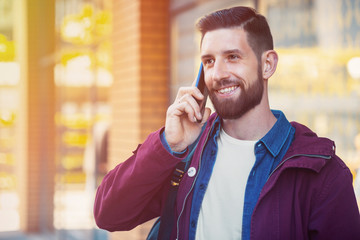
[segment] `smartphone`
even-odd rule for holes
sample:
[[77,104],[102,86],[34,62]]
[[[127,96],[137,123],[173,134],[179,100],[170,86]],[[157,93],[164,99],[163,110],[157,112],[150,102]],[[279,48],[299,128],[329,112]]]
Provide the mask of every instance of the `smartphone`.
[[[198,73],[196,82],[195,86],[199,89],[204,96],[204,99],[200,101],[198,99],[197,101],[199,105],[201,110],[201,114],[203,115],[204,113],[206,102],[207,102],[208,92],[207,88],[205,84],[204,73],[203,69],[203,65],[201,62],[200,68]],[[198,120],[198,122],[202,122],[200,121]]]

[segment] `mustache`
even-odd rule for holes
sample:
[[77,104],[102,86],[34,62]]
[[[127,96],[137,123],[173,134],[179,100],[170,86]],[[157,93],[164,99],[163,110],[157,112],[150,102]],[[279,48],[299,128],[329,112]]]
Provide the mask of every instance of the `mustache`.
[[241,89],[244,89],[245,85],[244,87],[244,82],[240,79],[221,79],[223,80],[216,81],[214,87],[216,89],[220,89],[226,87],[235,85],[239,85]]

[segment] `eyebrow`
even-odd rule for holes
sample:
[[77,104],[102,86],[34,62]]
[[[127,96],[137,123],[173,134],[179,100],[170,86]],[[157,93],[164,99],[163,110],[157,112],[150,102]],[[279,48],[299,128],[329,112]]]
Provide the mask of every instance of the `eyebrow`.
[[233,54],[234,53],[238,54],[242,56],[243,54],[243,52],[241,50],[237,49],[230,49],[232,50],[227,50],[223,52],[223,55]]
[[[235,53],[240,55],[241,56],[245,55],[243,53],[240,49],[229,49],[231,50],[226,50],[222,52],[222,55],[234,54]],[[206,55],[202,55],[201,58],[202,60],[210,58],[214,55],[210,54],[204,54]]]
[[212,57],[212,55],[210,54],[206,54],[201,56],[201,60],[208,59]]

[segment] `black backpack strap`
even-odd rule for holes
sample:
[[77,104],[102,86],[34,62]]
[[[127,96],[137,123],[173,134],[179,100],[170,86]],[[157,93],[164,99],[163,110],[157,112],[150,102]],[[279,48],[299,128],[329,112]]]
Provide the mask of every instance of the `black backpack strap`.
[[198,142],[205,128],[206,124],[205,123],[198,138],[189,148],[190,152],[186,159],[178,164],[173,172],[170,184],[170,187],[167,199],[161,215],[161,219],[158,236],[158,240],[169,240],[171,235],[172,230],[174,225],[175,216],[175,208],[174,208],[177,196],[177,192],[179,187],[180,182],[185,172],[189,166],[194,152],[196,148]]
[[177,197],[177,193],[181,179],[184,175],[185,171],[186,162],[180,162],[176,167],[173,173],[172,180],[171,178],[171,183],[167,199],[161,215],[161,221],[159,229],[158,240],[166,240],[170,239],[170,237],[174,223],[174,214],[175,208],[174,210],[175,202]]

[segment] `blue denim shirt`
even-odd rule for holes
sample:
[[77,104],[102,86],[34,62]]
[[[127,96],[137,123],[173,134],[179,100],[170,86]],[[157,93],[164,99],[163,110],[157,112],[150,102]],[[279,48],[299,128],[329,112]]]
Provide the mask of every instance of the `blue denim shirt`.
[[[250,231],[251,217],[261,191],[268,178],[278,165],[287,151],[293,140],[295,132],[295,130],[288,121],[285,116],[281,111],[274,110],[272,111],[277,120],[277,121],[267,134],[255,144],[255,163],[249,175],[245,191],[244,207],[243,212],[242,240],[246,240],[250,239]],[[199,175],[195,184],[192,202],[189,232],[189,239],[191,240],[195,239],[197,224],[201,206],[207,186],[209,182],[217,155],[218,146],[217,145],[217,139],[219,135],[221,127],[221,122],[220,118],[217,118],[213,128],[211,131],[209,139],[204,149],[202,157]],[[161,139],[164,145],[170,150],[163,135]]]
[[[250,229],[251,217],[261,191],[265,183],[270,175],[281,161],[288,149],[294,137],[295,130],[288,121],[283,113],[280,111],[273,110],[272,112],[277,119],[276,123],[266,135],[255,144],[255,149],[254,149],[256,158],[255,163],[249,175],[246,187],[245,194],[243,214],[242,240],[246,240],[250,239]],[[220,130],[221,120],[217,119],[211,137],[206,145],[202,158],[199,175],[194,190],[194,195],[192,201],[192,205],[190,221],[189,239],[195,239],[196,229],[201,206],[207,186],[209,182],[217,154],[217,140]]]

